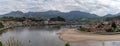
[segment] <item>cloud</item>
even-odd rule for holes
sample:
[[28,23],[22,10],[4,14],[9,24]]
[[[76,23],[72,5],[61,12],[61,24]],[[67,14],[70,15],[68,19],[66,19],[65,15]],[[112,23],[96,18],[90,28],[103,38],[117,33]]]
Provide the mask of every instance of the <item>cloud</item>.
[[58,10],[62,12],[77,11],[81,11],[90,13],[95,14],[101,16],[108,14],[115,14],[120,12],[120,0],[1,0],[0,3],[0,14],[4,14],[12,11],[17,11],[17,10],[25,12],[30,12],[28,11],[37,12],[41,12],[51,10]]

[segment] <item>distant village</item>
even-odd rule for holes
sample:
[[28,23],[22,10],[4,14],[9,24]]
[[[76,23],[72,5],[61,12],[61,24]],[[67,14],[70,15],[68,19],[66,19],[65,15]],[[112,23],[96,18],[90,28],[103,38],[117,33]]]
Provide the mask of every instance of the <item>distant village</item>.
[[94,24],[92,24],[85,26],[80,26],[79,30],[81,31],[94,32],[120,32],[120,20],[114,20],[112,21],[105,21]]
[[11,20],[5,21],[1,21],[1,24],[2,22],[5,27],[10,26],[32,26],[45,25],[55,25],[68,24],[68,22],[66,22],[64,18],[58,17],[54,18],[41,20],[38,20],[26,19],[23,21],[17,21]]
[[0,21],[6,26],[17,26],[15,25],[22,26],[26,26],[39,25],[49,25],[62,24],[66,24],[68,22],[60,21],[50,21],[48,20],[37,22],[30,20],[26,20],[22,22],[14,21]]

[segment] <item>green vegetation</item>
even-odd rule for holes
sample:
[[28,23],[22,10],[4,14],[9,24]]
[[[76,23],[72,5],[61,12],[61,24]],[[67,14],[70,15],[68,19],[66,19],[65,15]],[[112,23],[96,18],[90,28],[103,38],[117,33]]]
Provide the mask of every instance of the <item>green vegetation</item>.
[[94,19],[84,18],[79,18],[81,19],[71,20],[74,22],[84,22],[95,23],[99,22],[99,20],[98,19]]
[[70,44],[68,43],[66,43],[65,46],[70,46]]
[[99,28],[103,28],[105,26],[103,25],[105,24],[101,23],[96,27]]
[[107,32],[119,32],[120,31],[117,26],[115,22],[112,22],[111,27],[112,28],[106,29],[104,30]]
[[3,46],[2,42],[0,42],[0,46]]
[[0,21],[25,21],[27,19],[34,21],[42,21],[43,19],[38,18],[40,19],[31,18],[27,18],[23,17],[19,18],[15,17],[2,17],[1,19],[0,17]]
[[107,32],[113,32],[115,31],[111,28],[109,29],[104,30]]
[[8,17],[2,17],[4,18],[0,18],[1,21],[22,21],[24,19],[20,18],[22,19],[18,18]]
[[115,22],[112,22],[111,27],[115,29],[116,27],[117,29],[117,26]]
[[50,21],[65,21],[65,19],[59,16],[58,17],[52,18],[51,17]]
[[4,26],[0,21],[0,28],[3,28]]
[[24,21],[26,19],[24,18],[20,18],[8,17],[4,17],[0,18],[1,21]]

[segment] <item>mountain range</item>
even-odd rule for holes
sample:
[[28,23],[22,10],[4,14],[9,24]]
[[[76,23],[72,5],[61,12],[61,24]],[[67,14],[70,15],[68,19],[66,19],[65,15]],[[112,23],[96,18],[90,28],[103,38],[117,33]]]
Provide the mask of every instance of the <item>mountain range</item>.
[[67,20],[71,20],[83,18],[87,18],[98,19],[98,18],[102,19],[106,19],[110,18],[113,19],[120,18],[120,13],[114,15],[110,14],[106,15],[102,17],[98,16],[97,15],[84,12],[78,11],[65,12],[67,13],[64,12],[56,11],[49,10],[51,11],[41,12],[30,12],[24,13],[20,11],[13,11],[9,13],[2,15],[0,15],[0,17],[16,17],[21,18],[19,17],[32,18],[37,18],[46,19],[53,18],[59,16],[65,18]]
[[107,21],[116,20],[120,20],[120,13],[113,15],[108,15],[104,17],[106,19],[103,19]]
[[59,16],[65,18],[67,20],[77,19],[82,18],[98,18],[100,16],[97,16],[97,15],[84,12],[78,11],[73,11],[65,13],[63,12],[57,11],[53,11],[39,12],[32,12],[24,13],[20,11],[12,11],[12,12],[2,15],[0,15],[0,17],[20,17],[33,18],[39,18],[46,19],[55,17]]

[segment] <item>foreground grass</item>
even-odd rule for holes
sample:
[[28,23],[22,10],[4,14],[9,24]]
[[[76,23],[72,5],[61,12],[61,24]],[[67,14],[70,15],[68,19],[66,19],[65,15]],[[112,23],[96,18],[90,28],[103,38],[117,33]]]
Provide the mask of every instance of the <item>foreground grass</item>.
[[23,45],[20,41],[15,39],[16,38],[11,38],[7,40],[6,45],[7,46],[23,46]]

